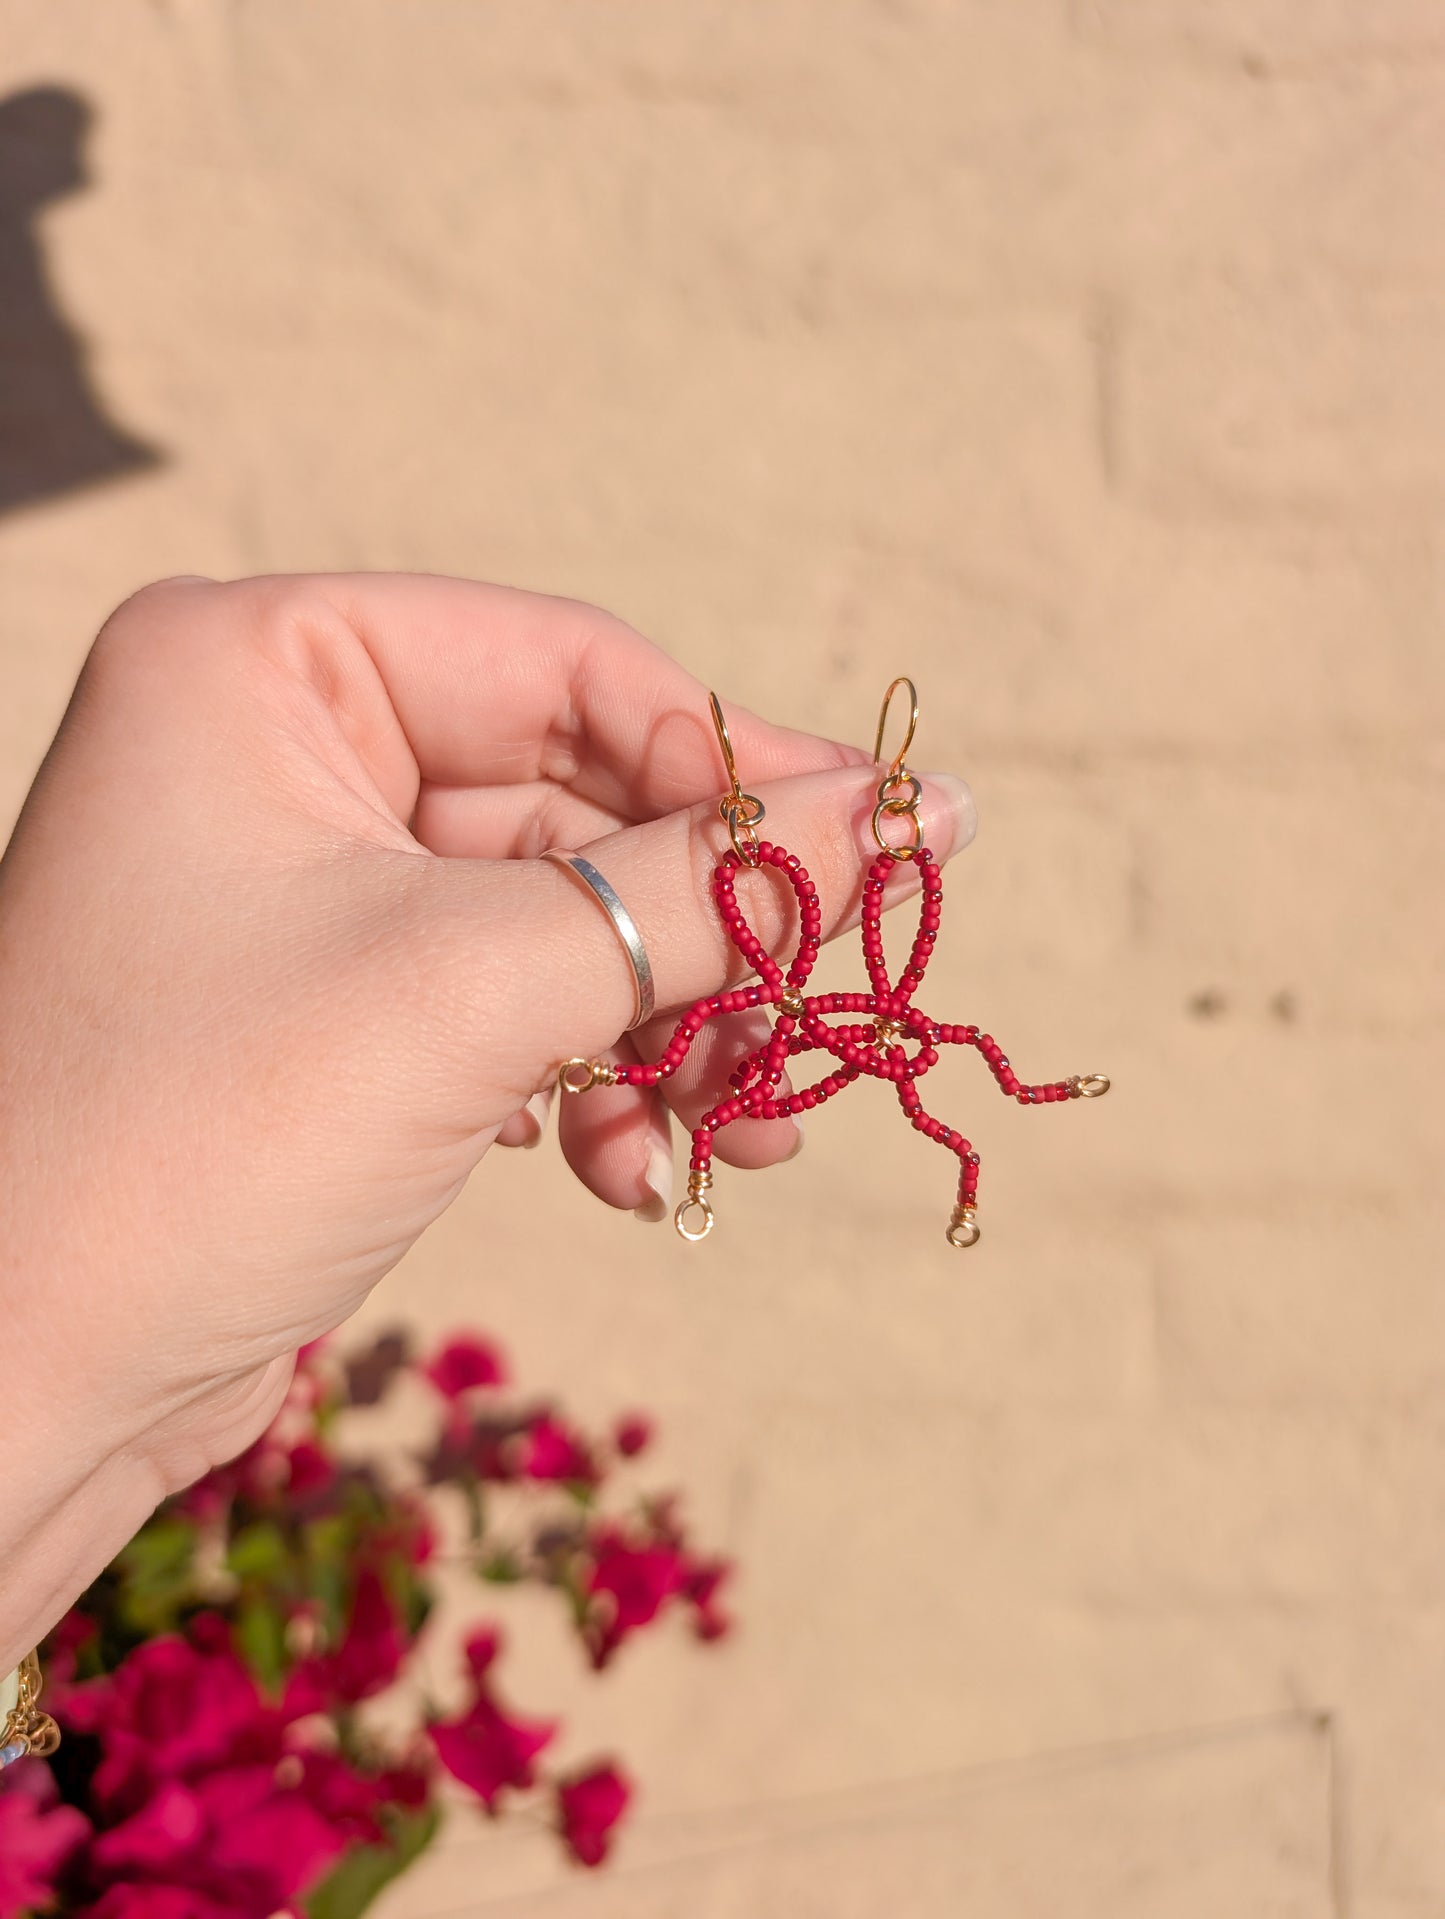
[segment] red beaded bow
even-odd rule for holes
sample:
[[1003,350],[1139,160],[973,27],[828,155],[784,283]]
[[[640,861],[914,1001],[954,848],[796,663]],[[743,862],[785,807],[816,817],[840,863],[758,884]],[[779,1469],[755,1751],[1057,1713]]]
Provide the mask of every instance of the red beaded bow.
[[[865,1074],[891,1082],[913,1127],[954,1154],[961,1164],[957,1200],[946,1235],[953,1246],[970,1247],[981,1234],[976,1217],[979,1157],[967,1138],[924,1110],[916,1083],[938,1061],[940,1045],[974,1045],[988,1063],[1001,1090],[1028,1106],[1099,1095],[1109,1087],[1102,1075],[1076,1076],[1043,1085],[1024,1085],[993,1038],[973,1026],[940,1025],[910,1003],[923,976],[941,923],[942,881],[939,867],[926,847],[880,850],[863,886],[862,939],[871,992],[802,996],[820,947],[821,916],[816,888],[796,856],[763,840],[747,860],[731,849],[720,858],[713,875],[713,892],[731,940],[762,984],[702,998],[681,1018],[660,1060],[650,1064],[568,1063],[588,1069],[587,1081],[562,1080],[570,1091],[596,1084],[654,1086],[677,1072],[701,1029],[715,1017],[763,1005],[780,1007],[770,1038],[743,1058],[730,1076],[732,1095],[704,1114],[693,1133],[688,1195],[675,1211],[675,1225],[684,1238],[700,1240],[712,1229],[714,1214],[708,1197],[715,1136],[742,1117],[773,1119],[814,1109]],[[800,944],[786,975],[748,924],[735,896],[735,875],[742,866],[767,864],[785,874],[796,896],[801,920]],[[887,979],[880,921],[883,893],[891,870],[911,857],[922,877],[920,924],[897,986]],[[779,1084],[788,1059],[816,1049],[832,1054],[834,1070],[802,1091],[779,1095]],[[870,1023],[830,1024],[826,1015],[867,1014]],[[904,1041],[917,1042],[910,1055]]]

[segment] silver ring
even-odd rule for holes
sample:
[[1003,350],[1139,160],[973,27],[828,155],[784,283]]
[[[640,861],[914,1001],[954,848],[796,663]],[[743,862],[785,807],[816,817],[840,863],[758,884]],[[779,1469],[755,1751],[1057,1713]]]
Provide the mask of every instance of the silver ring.
[[655,1007],[655,987],[651,964],[635,922],[615,890],[597,868],[584,857],[563,849],[549,849],[541,856],[574,873],[602,905],[622,944],[633,970],[636,995],[635,1013],[626,1030],[633,1030],[651,1018]]

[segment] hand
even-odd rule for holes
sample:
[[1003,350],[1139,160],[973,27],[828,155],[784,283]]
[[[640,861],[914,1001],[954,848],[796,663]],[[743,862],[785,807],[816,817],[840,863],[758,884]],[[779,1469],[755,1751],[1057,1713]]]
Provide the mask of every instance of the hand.
[[[637,920],[655,969],[659,1020],[635,1042],[650,1057],[678,1008],[740,976],[710,900],[708,875],[722,845],[719,760],[703,687],[646,640],[595,608],[455,580],[381,576],[160,583],[122,605],[98,637],[0,869],[0,1218],[10,1469],[0,1515],[0,1673],[31,1644],[164,1496],[250,1443],[281,1402],[298,1346],[343,1321],[455,1195],[489,1146],[535,1139],[559,1058],[631,1050],[632,973],[603,911],[543,850],[586,850]],[[875,778],[863,751],[728,712],[746,787],[766,801],[769,835],[797,851],[817,882],[828,934],[855,923]],[[731,1062],[765,1030],[761,1013],[751,1034],[737,1017],[660,1093],[623,1089],[563,1103],[561,1137],[568,1164],[602,1201],[662,1215],[671,1108],[688,1127],[720,1093]],[[925,837],[941,857],[969,841],[973,809],[960,781],[925,782]],[[783,1119],[727,1129],[718,1155],[755,1167],[789,1156],[799,1136]],[[765,941],[790,928],[779,881],[758,875],[738,891]]]

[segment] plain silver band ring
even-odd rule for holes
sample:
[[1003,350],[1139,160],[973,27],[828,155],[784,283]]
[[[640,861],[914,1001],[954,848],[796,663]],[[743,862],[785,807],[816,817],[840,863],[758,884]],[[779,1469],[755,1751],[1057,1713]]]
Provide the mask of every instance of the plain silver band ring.
[[634,974],[636,997],[635,1013],[626,1030],[632,1031],[651,1018],[655,1007],[655,988],[651,964],[635,922],[615,890],[597,868],[584,857],[563,849],[548,849],[543,856],[576,875],[602,905],[626,952]]

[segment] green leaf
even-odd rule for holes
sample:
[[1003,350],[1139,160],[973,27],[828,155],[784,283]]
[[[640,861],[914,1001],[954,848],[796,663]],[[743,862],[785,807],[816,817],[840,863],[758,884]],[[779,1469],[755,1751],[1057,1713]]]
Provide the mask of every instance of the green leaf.
[[310,1919],[357,1919],[390,1882],[406,1870],[431,1842],[441,1823],[440,1809],[428,1808],[415,1812],[391,1811],[382,1815],[394,1842],[390,1845],[364,1845],[350,1849],[307,1899],[305,1908]]
[[306,1581],[307,1591],[325,1607],[331,1631],[338,1632],[343,1628],[350,1587],[350,1564],[355,1530],[351,1521],[343,1515],[329,1515],[307,1523],[303,1530],[304,1547],[309,1565]]
[[271,1694],[279,1694],[289,1664],[285,1639],[285,1624],[280,1611],[257,1596],[242,1603],[236,1620],[235,1633],[239,1649],[246,1663],[262,1687]]
[[475,1545],[480,1542],[485,1530],[485,1510],[480,1480],[473,1474],[469,1474],[461,1481],[468,1521],[470,1542]]
[[125,1624],[147,1636],[173,1630],[181,1613],[193,1598],[193,1562],[198,1531],[193,1522],[175,1514],[161,1514],[155,1518],[123,1548],[116,1561],[122,1581],[119,1609]]
[[227,1567],[238,1578],[272,1578],[286,1567],[287,1561],[286,1541],[278,1525],[271,1520],[257,1522],[239,1531],[232,1540],[226,1558]]
[[485,1582],[499,1584],[512,1584],[520,1582],[524,1576],[524,1568],[520,1559],[514,1552],[504,1548],[497,1551],[479,1563],[477,1570],[480,1578]]

